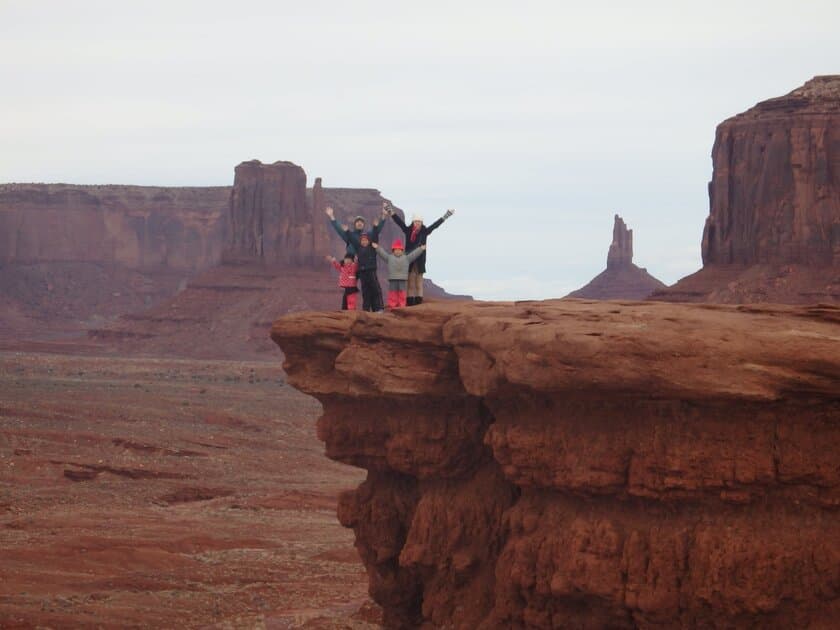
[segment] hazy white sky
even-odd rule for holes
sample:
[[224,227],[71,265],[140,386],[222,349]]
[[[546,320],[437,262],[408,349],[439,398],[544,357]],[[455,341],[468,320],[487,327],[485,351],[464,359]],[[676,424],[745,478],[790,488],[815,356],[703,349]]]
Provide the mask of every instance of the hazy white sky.
[[558,297],[582,285],[604,268],[614,212],[621,214],[635,233],[636,262],[669,284],[700,267],[700,236],[708,210],[707,183],[711,174],[710,152],[716,124],[764,99],[787,93],[815,75],[840,73],[840,4],[836,0],[692,2],[371,2],[285,2],[0,0],[0,182],[22,181],[164,185],[228,185],[236,163],[249,159],[294,161],[327,186],[376,187],[402,207],[434,219],[449,206],[459,213],[430,239],[429,276],[452,290],[490,299]]

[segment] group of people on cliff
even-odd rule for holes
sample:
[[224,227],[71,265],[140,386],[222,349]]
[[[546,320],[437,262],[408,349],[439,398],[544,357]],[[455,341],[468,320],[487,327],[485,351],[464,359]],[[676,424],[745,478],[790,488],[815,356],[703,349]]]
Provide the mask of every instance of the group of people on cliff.
[[[354,218],[352,227],[339,224],[331,207],[326,207],[326,213],[334,229],[346,244],[346,250],[342,262],[329,255],[327,259],[339,273],[339,286],[342,290],[342,310],[356,310],[359,287],[361,283],[362,310],[376,312],[384,311],[385,306],[377,273],[377,259],[381,258],[387,263],[388,279],[387,307],[391,309],[422,304],[423,300],[423,279],[426,269],[426,244],[428,236],[454,214],[452,208],[430,226],[425,224],[422,216],[415,214],[410,224],[406,224],[400,215],[396,213],[387,200],[383,204],[381,216],[373,220],[372,229],[366,231],[366,219],[360,215]],[[390,254],[379,243],[379,236],[389,216],[404,234],[405,242],[398,238],[392,241]]]

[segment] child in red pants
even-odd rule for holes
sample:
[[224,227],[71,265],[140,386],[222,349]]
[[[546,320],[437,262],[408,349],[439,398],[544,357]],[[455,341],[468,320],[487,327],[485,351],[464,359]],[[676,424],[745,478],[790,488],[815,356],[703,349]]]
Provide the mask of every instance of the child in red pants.
[[374,242],[372,246],[376,249],[376,253],[387,262],[389,287],[387,305],[389,309],[405,307],[407,302],[407,279],[411,262],[424,253],[426,249],[425,245],[420,246],[409,254],[404,254],[404,245],[400,239],[395,239],[392,244],[392,253],[388,254]]
[[340,264],[335,257],[327,256],[326,258],[339,273],[339,287],[344,289],[342,300],[342,310],[356,310],[357,296],[359,290],[357,286],[357,271],[358,265],[351,256],[346,256]]

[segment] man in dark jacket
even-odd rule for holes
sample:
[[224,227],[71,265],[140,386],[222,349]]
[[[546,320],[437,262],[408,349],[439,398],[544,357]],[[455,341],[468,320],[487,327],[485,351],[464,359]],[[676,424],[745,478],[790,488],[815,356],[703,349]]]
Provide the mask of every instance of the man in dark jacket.
[[[425,245],[428,235],[442,225],[444,221],[454,214],[454,209],[447,210],[445,214],[431,225],[425,226],[422,216],[415,214],[410,225],[406,225],[403,219],[395,212],[388,202],[383,202],[383,211],[389,215],[403,232],[405,236],[405,254],[409,254],[420,246]],[[407,307],[423,303],[423,276],[426,270],[426,251],[412,262],[409,271],[407,287]]]
[[349,232],[349,238],[357,253],[357,260],[358,266],[357,275],[360,280],[364,311],[381,312],[384,308],[381,289],[377,274],[377,256],[376,251],[372,245],[373,241],[368,233],[364,232],[358,238],[354,232]]
[[[346,245],[346,255],[353,257],[356,255],[356,247],[348,236],[354,234],[357,240],[364,231],[366,223],[365,217],[359,216],[355,217],[353,224],[353,231],[339,224],[335,217],[333,208],[328,206],[325,211],[329,218],[331,224],[337,233]],[[374,220],[372,229],[370,235],[374,242],[378,242],[379,235],[384,226],[385,213],[383,212],[382,219],[378,218]]]

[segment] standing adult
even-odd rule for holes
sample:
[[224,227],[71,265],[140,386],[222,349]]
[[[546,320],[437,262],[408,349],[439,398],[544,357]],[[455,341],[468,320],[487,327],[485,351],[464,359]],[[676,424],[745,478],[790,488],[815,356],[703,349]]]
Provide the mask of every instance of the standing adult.
[[354,257],[357,263],[357,276],[361,285],[362,298],[364,311],[375,312],[381,312],[384,307],[382,297],[381,288],[377,274],[377,254],[371,244],[377,241],[385,221],[374,220],[374,226],[370,233],[364,231],[365,222],[361,216],[354,221],[354,230],[346,229],[338,224],[331,206],[325,210],[333,226],[345,242],[347,246],[347,256]]
[[[366,221],[364,217],[357,215],[353,221],[353,229],[351,230],[345,225],[340,225],[335,217],[333,207],[327,206],[325,211],[330,220],[331,225],[346,244],[346,254],[354,258],[358,252],[354,240],[358,241],[365,229]],[[369,234],[372,241],[377,242],[380,233],[384,226],[385,213],[383,212],[381,219],[378,216],[373,222],[373,227]],[[351,235],[355,235],[355,239],[351,239]]]
[[[413,214],[411,223],[407,225],[401,217],[396,213],[388,202],[383,202],[383,211],[389,215],[403,232],[405,236],[405,250],[406,256],[417,248],[426,245],[427,236],[442,225],[444,221],[454,214],[454,209],[448,209],[444,215],[429,226],[425,225],[422,215]],[[426,250],[410,264],[407,286],[407,307],[423,303],[423,277],[426,271]]]

